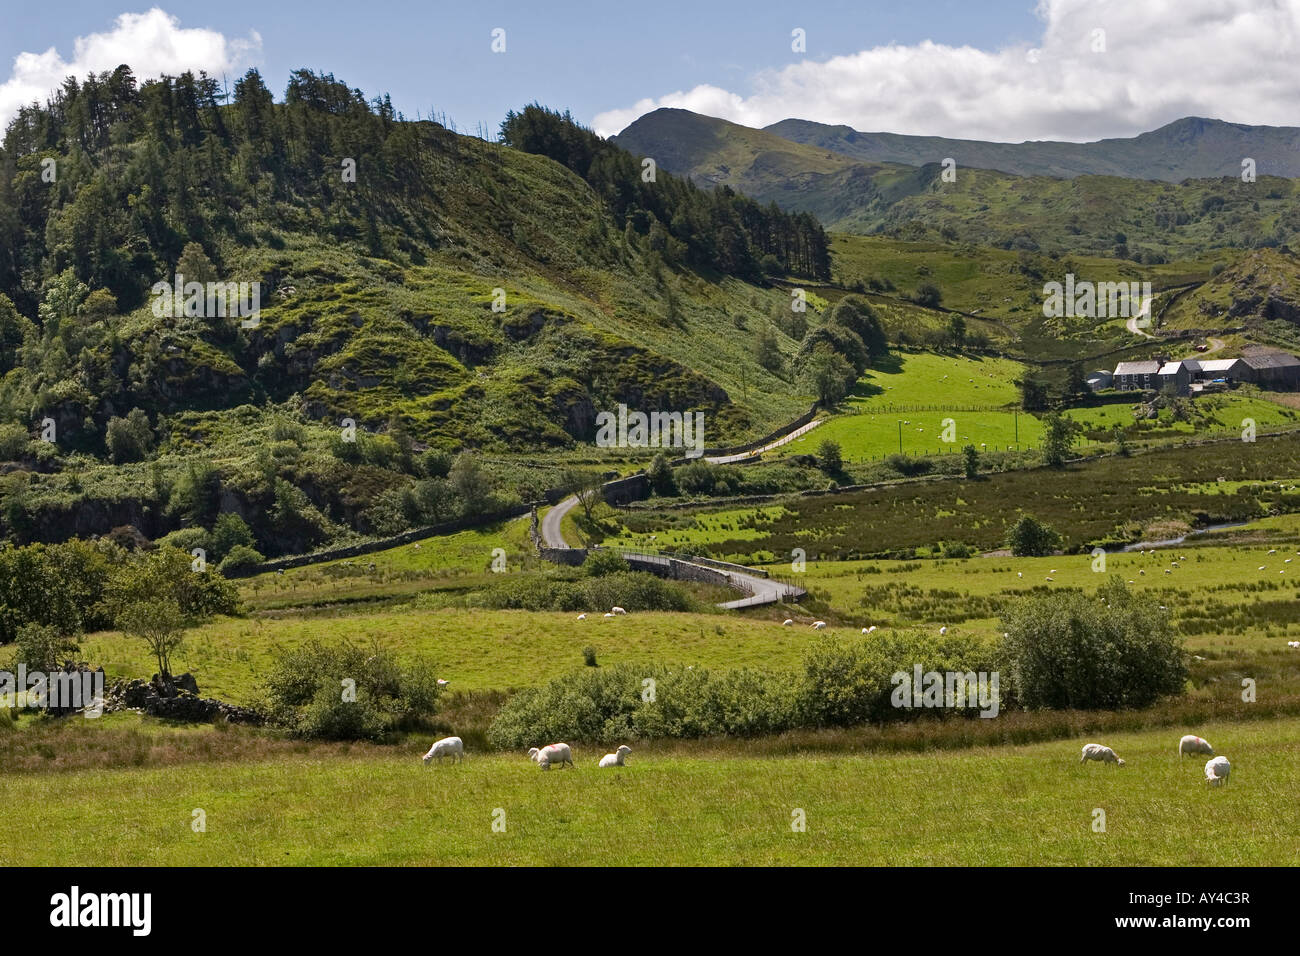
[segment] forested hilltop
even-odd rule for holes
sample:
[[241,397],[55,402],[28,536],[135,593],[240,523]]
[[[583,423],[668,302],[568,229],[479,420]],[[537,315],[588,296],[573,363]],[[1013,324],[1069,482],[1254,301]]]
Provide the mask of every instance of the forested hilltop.
[[[770,280],[830,278],[829,242],[815,218],[760,205],[729,190],[703,190],[660,169],[646,179],[641,161],[557,113],[532,105],[506,119],[500,145],[398,115],[386,97],[371,98],[328,75],[297,71],[278,104],[255,70],[224,91],[213,78],[188,74],[141,83],[125,68],[69,81],[45,104],[24,108],[6,130],[0,156],[0,463],[0,532],[14,540],[54,540],[130,525],[152,538],[186,527],[210,527],[219,512],[235,512],[258,529],[254,543],[266,553],[298,552],[354,533],[379,534],[533,496],[556,482],[536,452],[579,449],[593,437],[596,411],[617,406],[707,411],[710,444],[753,437],[807,409],[810,390],[779,356],[794,356],[804,332],[770,321],[789,309],[790,295]],[[159,315],[152,287],[179,274],[188,281],[260,283],[261,313],[252,325],[235,316]],[[342,420],[357,422],[360,441],[339,442]]]

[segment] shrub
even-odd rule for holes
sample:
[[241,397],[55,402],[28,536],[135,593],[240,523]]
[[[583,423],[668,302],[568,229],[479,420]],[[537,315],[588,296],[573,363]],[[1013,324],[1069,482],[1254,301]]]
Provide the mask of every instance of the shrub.
[[843,463],[841,447],[838,442],[828,439],[819,444],[816,453],[818,467],[827,474],[834,474],[842,471]]
[[970,544],[960,541],[946,541],[941,543],[941,551],[945,558],[962,559],[973,557],[977,553],[977,549]]
[[11,670],[16,670],[19,663],[25,664],[28,669],[49,672],[56,670],[67,660],[80,651],[79,646],[73,638],[48,625],[29,623],[19,628],[15,639]]
[[1032,598],[1013,607],[1003,620],[1004,639],[1001,647],[1017,700],[1027,708],[1115,709],[1145,707],[1161,697],[1182,691],[1187,674],[1184,652],[1167,615],[1154,601],[1137,598],[1115,577],[1090,597],[1076,591]]
[[596,648],[589,645],[582,650],[585,665],[589,667],[598,667]]
[[1030,515],[1023,515],[1008,533],[1007,544],[1014,556],[1047,556],[1053,554],[1061,545],[1061,535],[1053,529]]
[[916,715],[920,710],[894,707],[891,698],[896,683],[891,679],[896,672],[911,674],[918,663],[924,671],[993,671],[991,649],[972,637],[949,635],[936,639],[932,634],[917,632],[894,632],[845,645],[834,638],[823,638],[809,648],[804,657],[804,676],[799,701],[800,724],[813,727],[846,726],[867,721],[903,720]]
[[714,489],[715,479],[713,465],[701,459],[683,466],[676,471],[676,484],[680,492],[685,495],[710,495]]
[[191,554],[195,548],[202,549],[210,558],[215,556],[215,552],[211,535],[206,529],[199,527],[187,527],[172,532],[157,540],[157,545],[172,547]]
[[629,572],[631,568],[625,559],[618,552],[603,549],[589,551],[582,567],[583,572],[590,577],[600,577],[608,574],[625,573]]
[[223,573],[242,570],[255,567],[263,563],[265,559],[262,554],[250,546],[241,544],[233,546],[218,566],[218,570]]
[[254,545],[254,538],[250,528],[241,516],[232,512],[226,512],[218,515],[212,531],[212,547],[213,557],[218,560],[228,555],[236,546],[245,546],[248,550]]
[[886,465],[902,475],[908,477],[914,477],[929,473],[933,468],[933,463],[926,457],[910,458],[902,454],[892,454],[886,460]]
[[674,495],[677,490],[673,471],[666,456],[662,452],[655,455],[647,471],[647,477],[655,494],[666,497]]
[[20,459],[25,453],[31,438],[26,428],[17,424],[2,424],[0,428],[0,461],[10,461]]
[[578,671],[513,696],[497,715],[487,734],[492,745],[505,748],[520,748],[555,739],[606,741],[661,737],[692,738],[723,734],[748,735],[777,732],[791,728],[795,712],[795,694],[786,678],[740,669],[716,677],[704,670],[671,669],[660,665],[641,667],[620,664],[613,667]]
[[328,739],[381,739],[396,731],[419,728],[436,710],[438,691],[434,668],[425,660],[408,667],[400,666],[393,653],[374,642],[364,647],[347,642],[332,646],[313,640],[297,649],[277,649],[266,687],[268,709],[273,721],[298,736]]
[[153,448],[154,435],[147,416],[143,410],[137,408],[132,410],[126,418],[110,417],[106,428],[105,443],[113,463],[118,464],[143,460]]

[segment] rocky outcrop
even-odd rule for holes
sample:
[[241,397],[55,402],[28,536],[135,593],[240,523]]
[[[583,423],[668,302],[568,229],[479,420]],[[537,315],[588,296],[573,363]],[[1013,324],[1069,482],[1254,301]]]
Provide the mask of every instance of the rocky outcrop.
[[153,716],[192,722],[213,722],[221,718],[230,723],[259,724],[264,723],[264,717],[256,711],[214,699],[200,697],[196,680],[191,674],[185,673],[176,677],[156,674],[147,682],[137,679],[119,681],[106,693],[104,707],[105,711],[138,710]]

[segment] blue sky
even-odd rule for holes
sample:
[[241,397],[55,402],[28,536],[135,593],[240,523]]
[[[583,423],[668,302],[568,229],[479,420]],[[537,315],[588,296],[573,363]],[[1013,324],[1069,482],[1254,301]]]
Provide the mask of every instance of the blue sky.
[[[158,0],[158,5],[188,40],[168,52],[170,37],[121,28],[119,14],[147,14],[147,6],[64,0],[55,12],[39,3],[6,3],[0,46],[0,118],[60,68],[95,62],[95,54],[77,55],[76,39],[100,33],[100,59],[122,53],[143,76],[187,58],[211,72],[255,64],[278,96],[292,68],[323,69],[370,94],[389,92],[396,107],[409,116],[444,110],[463,130],[481,122],[494,129],[507,109],[535,101],[572,110],[578,118],[610,134],[654,105],[682,106],[760,126],[792,115],[874,129],[1014,140],[1128,135],[1188,114],[1284,125],[1300,123],[1295,62],[1300,0],[962,0],[727,2],[670,0],[644,5],[603,2],[429,2],[304,3],[297,0]],[[54,47],[58,58],[10,69],[19,53],[40,54]],[[494,27],[507,30],[504,55],[489,50]],[[807,53],[791,51],[791,29],[806,30]],[[1087,48],[1098,27],[1106,34],[1105,51]],[[202,41],[204,37],[227,41],[223,49]]]
[[[468,128],[481,121],[497,125],[507,109],[535,100],[569,109],[582,120],[641,99],[707,83],[744,89],[746,77],[759,70],[792,62],[790,30],[805,28],[811,57],[848,53],[890,41],[913,43],[927,38],[955,43],[993,44],[1015,34],[1030,36],[1037,30],[1031,3],[1021,0],[983,5],[958,0],[784,4],[669,0],[652,4],[597,2],[400,2],[373,0],[357,4],[280,2],[276,0],[167,0],[158,5],[188,28],[206,27],[230,36],[245,36],[253,29],[263,38],[257,65],[278,97],[290,71],[303,66],[327,70],[367,92],[389,91],[397,108],[410,116],[434,106]],[[38,3],[7,3],[0,43],[0,62],[7,65],[19,51],[41,52],[54,45],[69,60],[76,36],[110,30],[119,12],[145,13],[151,4],[118,5],[90,0],[61,0],[57,11]],[[506,28],[507,54],[490,53],[490,30]]]

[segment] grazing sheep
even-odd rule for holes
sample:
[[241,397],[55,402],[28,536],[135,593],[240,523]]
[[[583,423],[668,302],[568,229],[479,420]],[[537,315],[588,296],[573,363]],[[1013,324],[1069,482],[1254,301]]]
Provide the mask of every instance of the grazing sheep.
[[1081,763],[1090,760],[1116,764],[1124,767],[1125,761],[1117,756],[1110,747],[1094,743],[1088,743],[1082,749]]
[[946,635],[947,631],[948,630],[946,626],[942,626],[939,630],[939,633],[941,636]]
[[612,612],[608,612],[603,615],[604,618],[612,618],[616,616],[612,613]]
[[450,736],[436,741],[422,759],[427,766],[432,760],[437,759],[440,764],[443,757],[451,757],[454,764],[464,759],[464,748],[462,739],[457,736]]
[[1295,648],[1300,648],[1300,641],[1288,641],[1288,647]]
[[1180,758],[1185,755],[1203,754],[1213,756],[1215,751],[1208,741],[1198,736],[1192,735],[1184,735],[1179,741],[1179,752]]
[[782,622],[782,626],[792,626],[794,622],[792,619],[787,619]]
[[549,770],[552,763],[556,763],[562,766],[567,763],[570,767],[574,766],[571,749],[567,743],[555,743],[542,748],[531,748],[528,752],[530,759],[537,763],[542,770]]
[[1226,782],[1230,772],[1230,764],[1226,757],[1217,756],[1206,763],[1205,768],[1207,783],[1214,786],[1219,786]]
[[598,766],[602,768],[620,766],[625,766],[626,757],[631,753],[631,748],[625,745],[620,745],[615,753],[605,755],[600,760]]
[[1023,572],[1017,572],[1017,577],[1019,578],[1023,578]]
[[585,620],[587,616],[585,613],[581,613],[583,614],[578,615],[577,620],[580,621]]
[[1263,571],[1266,570],[1266,566],[1260,566],[1256,569],[1259,571]]
[[611,613],[617,615],[623,615],[627,613],[625,609],[619,606],[615,606],[611,608]]
[[1276,549],[1271,549],[1266,553],[1269,555],[1273,555],[1277,553]]
[[816,621],[811,625],[812,629],[819,630],[823,629],[827,626],[826,622],[822,621]]
[[445,687],[451,682],[447,679],[442,679],[440,678],[435,680],[438,687]]

